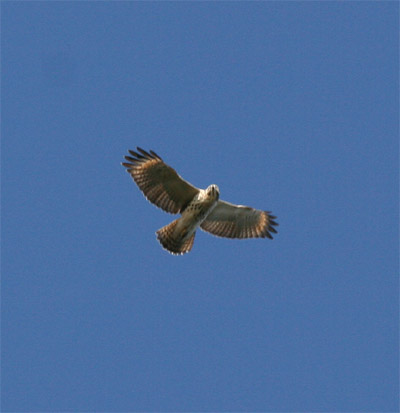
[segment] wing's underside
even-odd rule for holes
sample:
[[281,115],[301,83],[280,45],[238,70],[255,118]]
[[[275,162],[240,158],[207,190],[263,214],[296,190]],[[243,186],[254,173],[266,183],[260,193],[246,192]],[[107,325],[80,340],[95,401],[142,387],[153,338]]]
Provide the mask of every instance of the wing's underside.
[[181,212],[190,202],[199,190],[181,177],[177,173],[174,169],[169,166],[153,151],[147,152],[138,147],[138,153],[129,149],[130,156],[125,156],[125,160],[129,161],[121,164],[125,167],[148,200],[165,211],[174,214]]
[[246,206],[236,205],[220,200],[217,205],[200,226],[203,230],[220,237],[233,238],[263,238],[267,237],[273,239],[271,233],[278,233],[274,227],[278,225],[275,221],[276,217],[272,215],[267,211],[257,210]]

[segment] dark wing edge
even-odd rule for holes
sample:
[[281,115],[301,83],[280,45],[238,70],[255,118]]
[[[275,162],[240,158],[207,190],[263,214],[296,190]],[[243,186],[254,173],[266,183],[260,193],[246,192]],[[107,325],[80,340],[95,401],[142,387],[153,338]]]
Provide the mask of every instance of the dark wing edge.
[[148,152],[137,146],[137,152],[128,149],[130,156],[125,156],[126,162],[122,163],[136,183],[148,201],[167,212],[175,214],[183,211],[193,198],[199,191],[198,189],[178,175],[176,171],[165,163],[160,156],[151,150]]
[[203,230],[219,237],[243,239],[250,238],[266,238],[273,239],[272,234],[278,233],[274,226],[279,226],[276,221],[276,216],[272,215],[270,211],[259,210],[249,207],[240,205],[236,205],[223,201],[218,201],[217,205],[211,213],[207,217],[199,227]]

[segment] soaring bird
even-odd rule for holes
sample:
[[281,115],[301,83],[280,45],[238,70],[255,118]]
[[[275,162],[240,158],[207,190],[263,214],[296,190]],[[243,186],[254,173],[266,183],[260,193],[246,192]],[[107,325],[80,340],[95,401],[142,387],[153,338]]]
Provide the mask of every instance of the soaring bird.
[[156,231],[157,238],[163,247],[169,252],[176,255],[184,254],[190,251],[193,245],[197,227],[216,236],[230,238],[273,238],[271,234],[277,232],[274,226],[278,225],[275,220],[277,218],[268,212],[241,205],[235,205],[219,199],[219,187],[214,184],[205,189],[197,188],[185,180],[171,167],[164,162],[161,157],[151,150],[148,152],[138,147],[136,152],[129,149],[130,156],[125,156],[126,162],[122,163],[145,196],[151,203],[169,213],[182,215],[177,219]]

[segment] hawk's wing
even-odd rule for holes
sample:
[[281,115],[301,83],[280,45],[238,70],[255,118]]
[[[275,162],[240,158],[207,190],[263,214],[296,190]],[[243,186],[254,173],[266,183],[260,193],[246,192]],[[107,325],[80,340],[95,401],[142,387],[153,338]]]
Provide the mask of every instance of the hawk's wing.
[[203,222],[200,226],[203,230],[217,236],[231,238],[248,238],[267,237],[272,239],[271,232],[276,233],[274,226],[279,225],[273,220],[277,218],[271,215],[268,211],[257,210],[246,206],[236,205],[223,201],[218,201],[216,206]]
[[178,213],[185,208],[199,191],[199,190],[179,176],[175,170],[163,162],[163,161],[153,150],[149,153],[138,147],[137,149],[139,153],[129,150],[129,153],[133,156],[124,156],[128,163],[121,163],[125,167],[148,200],[157,206],[170,213]]

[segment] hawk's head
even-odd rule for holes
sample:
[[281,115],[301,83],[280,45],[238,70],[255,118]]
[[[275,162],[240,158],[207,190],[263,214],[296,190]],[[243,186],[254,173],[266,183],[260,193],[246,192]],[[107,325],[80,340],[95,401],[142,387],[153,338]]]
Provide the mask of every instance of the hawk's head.
[[219,189],[217,185],[213,184],[206,189],[206,191],[207,197],[216,201],[219,199]]

